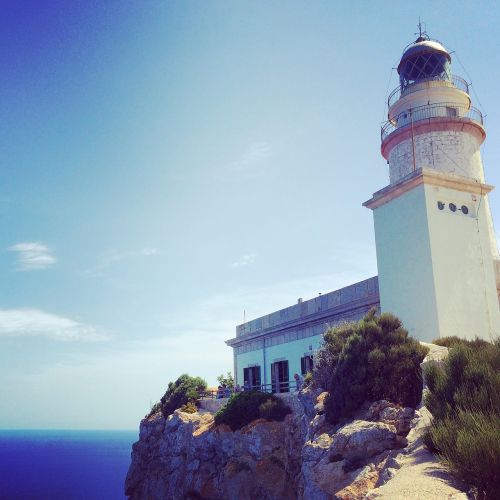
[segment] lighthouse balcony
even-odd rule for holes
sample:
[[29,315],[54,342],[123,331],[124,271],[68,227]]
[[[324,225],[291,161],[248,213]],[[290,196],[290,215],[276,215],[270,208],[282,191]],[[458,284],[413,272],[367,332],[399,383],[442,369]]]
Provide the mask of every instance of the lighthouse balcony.
[[481,112],[477,109],[471,106],[460,105],[456,103],[440,103],[415,107],[403,111],[383,124],[381,131],[381,137],[383,148],[385,143],[389,140],[391,135],[413,127],[422,129],[422,124],[426,122],[429,124],[441,122],[446,123],[454,122],[469,123],[479,125],[481,130],[483,125],[483,117]]
[[425,79],[421,79],[403,87],[400,85],[393,90],[389,95],[388,100],[388,104],[389,108],[399,100],[400,98],[405,97],[415,92],[437,88],[453,88],[469,94],[469,84],[462,78],[456,75],[454,75],[449,78],[443,78],[442,76],[429,78]]

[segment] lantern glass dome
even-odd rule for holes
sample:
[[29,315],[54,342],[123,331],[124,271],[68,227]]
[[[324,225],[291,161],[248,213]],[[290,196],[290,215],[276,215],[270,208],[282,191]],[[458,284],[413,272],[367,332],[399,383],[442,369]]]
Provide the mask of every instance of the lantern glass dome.
[[430,80],[451,80],[451,57],[445,48],[438,42],[420,36],[416,41],[405,49],[398,67],[398,71],[400,78],[401,91],[409,85],[423,81]]

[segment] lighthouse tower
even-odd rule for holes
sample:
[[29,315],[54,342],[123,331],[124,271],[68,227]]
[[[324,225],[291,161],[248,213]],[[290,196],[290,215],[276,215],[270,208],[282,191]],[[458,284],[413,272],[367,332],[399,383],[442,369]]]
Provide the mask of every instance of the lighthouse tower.
[[398,69],[400,84],[390,95],[388,101],[388,120],[382,127],[382,154],[389,164],[390,185],[377,192],[364,205],[373,210],[378,264],[381,309],[399,315],[410,334],[423,341],[453,335],[469,339],[477,337],[489,340],[500,335],[500,316],[497,286],[498,253],[487,196],[494,187],[485,183],[480,148],[486,136],[481,113],[472,106],[467,81],[452,74],[450,53],[439,43],[422,34],[403,51]]

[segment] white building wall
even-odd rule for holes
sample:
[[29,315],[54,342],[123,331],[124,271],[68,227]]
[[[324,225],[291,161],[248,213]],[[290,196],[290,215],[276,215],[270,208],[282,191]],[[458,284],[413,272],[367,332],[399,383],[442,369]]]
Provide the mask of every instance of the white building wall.
[[307,354],[311,354],[320,347],[323,338],[322,334],[314,336],[280,345],[266,348],[266,371],[268,375],[266,383],[271,383],[271,364],[277,361],[288,360],[289,364],[289,380],[293,380],[294,373],[301,374],[301,358]]
[[265,348],[265,352],[261,349],[237,355],[236,356],[236,382],[243,386],[244,376],[244,369],[250,366],[259,365],[261,368],[261,380],[263,384],[271,384],[271,364],[277,361],[288,360],[289,364],[289,379],[292,380],[295,373],[301,374],[301,358],[307,354],[311,354],[319,348],[323,339],[322,334]]
[[235,382],[243,387],[244,379],[244,368],[257,365],[261,367],[261,379],[263,383],[264,377],[264,362],[263,351],[264,350],[260,349],[236,355]]
[[[390,106],[389,113],[390,119],[401,118],[401,113],[407,112],[406,124],[410,122],[409,111],[417,109],[417,117],[418,115],[418,108],[431,105],[442,105],[446,103],[443,107],[444,109],[447,104],[456,107],[458,115],[463,115],[465,111],[470,107],[471,100],[468,94],[454,86],[451,82],[440,80],[428,80],[418,83],[414,83],[405,89],[399,99]],[[434,115],[439,117],[439,110],[434,109],[437,113]],[[447,115],[443,108],[443,116]]]
[[[484,176],[478,139],[469,133],[450,130],[448,131],[436,131],[414,136],[415,146],[416,169],[422,168],[432,168],[441,172],[475,179],[484,184]],[[390,174],[390,183],[394,184],[413,171],[413,147],[411,138],[405,140],[393,147],[389,154]]]

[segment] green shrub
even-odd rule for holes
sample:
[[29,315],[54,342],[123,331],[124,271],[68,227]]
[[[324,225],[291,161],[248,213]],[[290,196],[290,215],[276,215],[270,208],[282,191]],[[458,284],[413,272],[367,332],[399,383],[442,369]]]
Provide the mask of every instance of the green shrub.
[[468,340],[455,336],[446,336],[448,337],[443,337],[433,340],[432,343],[436,345],[443,346],[449,348],[455,347],[458,345],[463,345],[468,346],[473,348],[478,347],[486,346],[490,344],[490,343],[484,340],[477,338],[477,337],[473,340]]
[[457,344],[461,344],[465,341],[464,340],[456,336],[446,336],[448,337],[443,337],[435,339],[432,342],[433,344],[446,347],[449,348],[454,346]]
[[478,340],[466,341],[460,340],[453,342],[447,358],[441,366],[434,362],[428,366],[425,374],[429,390],[424,401],[433,416],[433,422],[424,437],[424,441],[431,450],[439,454],[452,472],[459,478],[477,489],[479,498],[492,499],[500,498],[500,412],[500,345]]
[[437,446],[437,453],[441,455],[449,469],[460,479],[478,489],[479,497],[494,500],[500,498],[500,427],[498,415],[488,415],[482,412],[476,412],[459,410],[456,414],[443,420],[436,420],[429,430],[429,435],[432,445]]
[[201,377],[192,377],[186,374],[182,374],[175,382],[170,382],[164,395],[160,401],[162,414],[166,418],[176,410],[189,403],[195,403],[200,397],[200,393],[206,390],[207,386],[206,382]]
[[282,421],[291,410],[287,407],[281,399],[271,394],[265,393],[258,391],[246,391],[238,393],[232,395],[227,404],[218,411],[215,416],[215,423],[229,425],[232,430],[237,430],[259,418],[263,418],[270,420]]
[[429,390],[425,400],[426,405],[435,419],[443,420],[456,414],[458,410],[500,415],[500,349],[492,343],[479,344],[474,348],[459,344],[450,350],[448,356],[442,366],[432,362],[427,368],[425,374]]
[[260,418],[273,421],[281,421],[290,413],[290,409],[286,406],[281,398],[276,397],[267,400],[259,406],[259,410]]
[[313,382],[313,376],[312,372],[307,372],[304,376],[303,383],[303,387],[307,387],[311,385]]
[[317,363],[313,374],[316,384],[326,389],[330,393],[325,401],[326,419],[335,424],[343,421],[354,414],[364,402],[385,399],[402,405],[415,407],[420,401],[423,385],[420,364],[429,350],[410,337],[398,318],[388,313],[377,316],[376,310],[371,310],[361,321],[354,323],[346,323],[328,330],[324,336],[324,342],[317,357]]
[[154,415],[160,412],[161,410],[161,404],[160,402],[153,403],[151,403],[151,407],[150,411],[145,417],[145,418],[149,418]]
[[347,339],[352,333],[352,328],[353,324],[345,322],[334,328],[329,328],[324,335],[324,341],[320,349],[316,354],[313,373],[313,380],[315,385],[324,389],[328,388],[330,384],[332,372],[337,363],[340,354]]
[[226,375],[222,374],[221,373],[218,377],[217,375],[217,380],[221,386],[224,385],[232,389],[233,388],[235,384],[234,379],[232,374],[229,370]]

